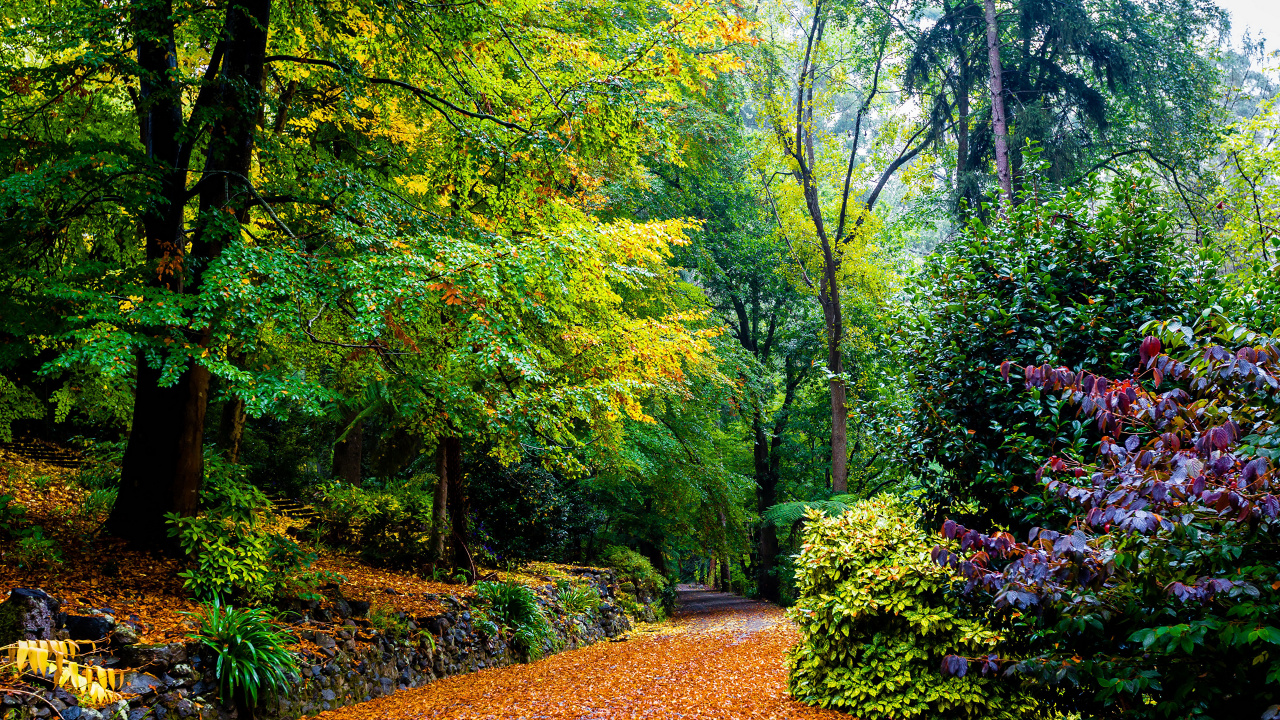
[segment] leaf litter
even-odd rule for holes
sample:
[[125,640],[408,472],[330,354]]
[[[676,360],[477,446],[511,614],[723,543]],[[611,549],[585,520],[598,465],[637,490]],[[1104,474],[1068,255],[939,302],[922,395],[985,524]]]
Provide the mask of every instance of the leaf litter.
[[786,690],[786,652],[799,638],[780,608],[717,593],[685,591],[681,594],[692,599],[672,623],[640,625],[625,642],[603,642],[578,650],[558,654],[537,662],[456,676],[365,703],[322,713],[322,720],[409,720],[431,718],[446,720],[533,719],[678,718],[732,720],[753,718],[848,718],[842,714],[806,706],[791,699]]

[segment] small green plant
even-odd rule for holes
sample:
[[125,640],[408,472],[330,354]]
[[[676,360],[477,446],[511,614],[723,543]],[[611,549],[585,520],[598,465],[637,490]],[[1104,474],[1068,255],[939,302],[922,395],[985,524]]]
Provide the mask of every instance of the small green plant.
[[589,615],[601,605],[601,599],[597,590],[593,587],[562,582],[558,584],[558,600],[566,612],[575,615]]
[[18,540],[12,554],[12,559],[18,567],[27,570],[38,568],[43,568],[59,565],[63,562],[60,546],[54,538],[44,536],[42,527],[37,524],[14,533]]
[[177,539],[181,548],[194,562],[194,566],[179,573],[185,588],[200,600],[207,602],[232,596],[245,597],[257,604],[284,596],[320,599],[316,589],[322,581],[338,577],[307,571],[317,557],[289,538],[269,530],[263,519],[271,512],[271,503],[261,491],[243,481],[241,472],[225,465],[211,452],[205,455],[210,467],[202,498],[202,512],[195,517],[167,516],[170,536]]
[[543,656],[545,642],[550,641],[554,647],[559,644],[550,624],[532,589],[515,583],[481,582],[476,585],[476,594],[487,606],[487,616],[497,625],[511,632],[514,645],[527,654],[530,659],[537,659]]
[[387,636],[398,639],[407,637],[409,632],[409,620],[393,608],[386,606],[376,605],[371,607],[367,615],[367,619],[371,626]]
[[189,638],[207,647],[216,657],[214,669],[220,687],[229,698],[248,707],[256,706],[261,695],[268,691],[287,692],[287,674],[297,670],[296,662],[292,654],[284,647],[290,638],[272,626],[258,609],[235,609],[215,601],[200,613],[191,613],[199,619],[198,629]]

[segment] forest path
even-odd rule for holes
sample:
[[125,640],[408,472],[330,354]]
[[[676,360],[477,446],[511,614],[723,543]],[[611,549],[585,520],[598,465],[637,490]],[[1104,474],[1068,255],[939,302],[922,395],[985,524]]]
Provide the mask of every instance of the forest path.
[[679,586],[679,606],[672,625],[642,628],[623,642],[602,642],[582,649],[560,653],[534,663],[488,670],[447,678],[426,686],[319,715],[325,720],[410,720],[428,718],[455,720],[536,719],[689,718],[727,720],[757,718],[848,718],[843,714],[807,707],[790,699],[786,690],[785,652],[798,639],[795,629],[776,606],[694,586]]

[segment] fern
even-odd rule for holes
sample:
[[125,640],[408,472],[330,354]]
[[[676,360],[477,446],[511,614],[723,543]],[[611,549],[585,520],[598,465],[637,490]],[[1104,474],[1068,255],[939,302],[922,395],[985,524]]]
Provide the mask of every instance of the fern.
[[803,519],[808,509],[815,509],[827,515],[836,515],[849,510],[852,505],[860,500],[858,496],[846,494],[834,496],[827,500],[818,500],[796,501],[777,504],[770,507],[761,515],[761,523],[782,527],[789,527]]

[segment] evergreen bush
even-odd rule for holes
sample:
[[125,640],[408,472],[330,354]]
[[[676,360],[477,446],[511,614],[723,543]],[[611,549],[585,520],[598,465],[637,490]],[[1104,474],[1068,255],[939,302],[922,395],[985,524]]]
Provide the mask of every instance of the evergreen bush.
[[787,612],[800,628],[801,640],[789,655],[791,694],[799,701],[848,713],[863,720],[923,718],[1022,719],[1037,717],[1034,702],[1013,683],[975,674],[964,677],[944,676],[940,666],[947,655],[994,655],[1001,638],[982,621],[962,616],[956,609],[955,574],[930,560],[933,540],[917,527],[918,513],[894,499],[882,496],[854,504],[843,514],[827,516],[816,510],[809,510],[797,567],[798,603]]

